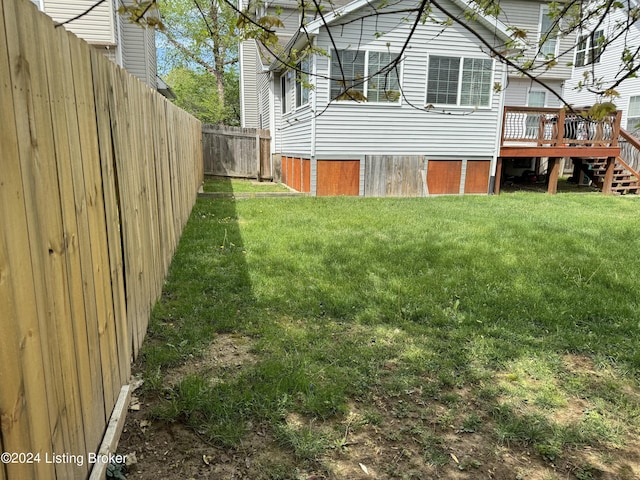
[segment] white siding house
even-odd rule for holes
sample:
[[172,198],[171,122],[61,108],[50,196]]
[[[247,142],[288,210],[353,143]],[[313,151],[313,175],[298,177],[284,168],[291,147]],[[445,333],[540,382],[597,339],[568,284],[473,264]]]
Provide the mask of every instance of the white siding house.
[[[299,51],[312,43],[315,52],[298,69],[312,74],[302,79],[300,72],[273,61],[268,68],[256,54],[258,76],[271,82],[268,110],[263,103],[265,89],[250,97],[245,90],[245,106],[251,105],[258,117],[269,111],[272,118],[259,124],[271,128],[272,150],[282,166],[282,180],[293,188],[317,195],[393,195],[412,196],[442,194],[485,193],[492,191],[500,151],[501,127],[504,105],[556,106],[560,104],[557,96],[531,80],[524,78],[494,59],[487,45],[498,47],[511,39],[509,30],[500,18],[478,15],[472,23],[474,32],[455,22],[446,28],[436,22],[429,21],[416,25],[410,42],[406,43],[414,26],[403,11],[394,12],[387,2],[378,5],[366,0],[355,0],[317,20],[309,22],[305,30],[290,37],[286,48]],[[525,52],[525,58],[541,58],[546,53],[558,54],[573,47],[573,39],[551,37],[542,42],[540,32],[546,29],[546,3],[538,0],[502,0],[504,19],[530,32],[526,40],[536,48]],[[540,77],[559,95],[572,70],[561,61]],[[449,16],[463,16],[468,6],[465,0],[442,0],[442,11],[433,6],[431,13],[436,21],[445,22]],[[398,66],[391,71],[375,74],[399,56]],[[386,15],[374,15],[381,8],[390,10]]]
[[83,15],[91,7],[95,5],[96,0],[32,0],[40,9],[51,17],[57,22],[64,23],[64,27],[89,43],[95,48],[100,50],[113,61],[146,83],[152,88],[157,89],[155,34],[153,29],[146,29],[130,22],[117,13],[120,2],[113,0],[107,0]]
[[[247,128],[261,128],[261,125],[270,124],[275,122],[274,118],[265,118],[263,114],[268,113],[270,117],[274,115],[273,80],[269,67],[273,58],[270,52],[255,40],[251,39],[240,42],[239,49],[240,93],[241,126]],[[284,47],[294,35],[298,33],[301,21],[297,0],[272,0],[261,3],[258,11],[252,11],[247,13],[260,17],[268,15],[275,16],[282,22],[283,26],[276,28],[280,45]],[[347,0],[319,0],[319,3],[324,3],[328,11],[350,2]],[[268,101],[263,95],[265,81],[271,82],[268,89],[272,91],[272,98]],[[240,0],[241,9],[247,9],[249,5],[249,0]],[[271,107],[264,106],[265,103]],[[260,106],[259,102],[264,102]]]
[[[575,55],[572,77],[564,85],[564,97],[571,103],[578,107],[595,105],[593,104],[607,100],[585,89],[578,89],[578,83],[584,81],[585,72],[592,78],[600,79],[605,87],[612,85],[625,72],[621,70],[621,56],[626,46],[633,52],[640,46],[640,27],[637,22],[632,24],[628,33],[612,41],[604,51],[600,52],[597,39],[601,36],[612,39],[616,24],[628,20],[628,12],[624,9],[616,9],[612,14],[585,30],[579,39]],[[621,126],[629,131],[636,131],[640,120],[640,78],[629,78],[614,88],[619,95],[611,100],[622,112]]]

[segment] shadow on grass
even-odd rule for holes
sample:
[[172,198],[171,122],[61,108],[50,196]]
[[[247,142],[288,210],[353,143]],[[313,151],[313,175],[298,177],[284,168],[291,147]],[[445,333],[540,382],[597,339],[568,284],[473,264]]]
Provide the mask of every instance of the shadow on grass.
[[[474,404],[482,421],[492,426],[487,443],[533,445],[542,458],[555,461],[565,448],[616,440],[607,411],[600,414],[605,419],[586,417],[572,427],[561,425],[544,413],[545,406],[563,406],[574,397],[611,408],[614,416],[628,417],[633,400],[617,382],[595,388],[587,373],[570,371],[563,362],[566,354],[583,355],[634,373],[640,365],[637,344],[637,285],[625,275],[634,271],[617,263],[614,247],[630,234],[624,226],[593,229],[574,220],[565,223],[523,210],[526,220],[495,211],[498,207],[509,210],[517,200],[479,199],[477,209],[459,199],[426,204],[445,211],[424,210],[425,202],[397,202],[401,209],[366,200],[333,202],[310,199],[254,201],[239,204],[230,199],[199,199],[177,250],[161,302],[156,306],[144,355],[148,383],[161,391],[163,371],[202,353],[218,333],[232,332],[253,337],[258,361],[213,383],[203,374],[188,375],[172,389],[156,414],[161,418],[182,421],[221,444],[235,446],[247,432],[247,421],[266,422],[287,446],[296,444],[291,430],[282,430],[288,416],[293,412],[323,420],[346,414],[353,399],[366,405],[407,396],[407,392],[421,391],[420,401],[408,409],[419,411],[429,404]],[[606,209],[593,217],[605,222]],[[520,409],[529,401],[541,407]]]

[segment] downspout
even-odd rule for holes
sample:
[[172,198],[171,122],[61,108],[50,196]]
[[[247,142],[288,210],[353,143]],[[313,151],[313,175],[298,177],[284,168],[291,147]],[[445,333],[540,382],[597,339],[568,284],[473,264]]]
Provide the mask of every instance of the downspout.
[[274,100],[275,92],[275,76],[273,71],[269,71],[269,117],[270,137],[271,137],[270,144],[270,162],[271,174],[274,178],[273,161],[273,157],[275,154],[276,133],[275,98]]
[[112,8],[112,19],[114,30],[114,40],[116,44],[116,54],[115,56],[116,64],[124,69],[123,41],[123,35],[122,28],[123,30],[122,19],[117,8]]
[[[239,56],[238,60],[239,68],[239,82],[240,118],[241,127],[245,127],[245,89],[244,83],[245,79],[244,64],[244,48],[243,44],[247,41],[238,41],[238,52]],[[238,0],[237,4],[238,10],[242,11],[244,6],[242,0]]]
[[501,86],[502,85],[500,96],[498,114],[499,115],[497,124],[495,142],[494,153],[491,161],[488,194],[492,195],[495,190],[496,173],[498,160],[500,154],[500,150],[502,135],[502,127],[504,119],[504,111],[505,95],[507,79],[507,66],[503,65]]
[[244,48],[242,40],[238,45],[239,51],[239,76],[240,90],[239,94],[240,100],[240,114],[241,126],[245,127],[245,89],[244,83],[245,79],[244,66]]
[[[310,192],[312,196],[316,196],[317,190],[317,182],[311,182],[311,180],[314,176],[314,171],[317,178],[316,147],[316,125],[317,103],[317,89],[318,85],[317,76],[317,54],[314,52],[312,59],[312,76],[314,88],[310,90],[310,95],[312,95],[311,121],[310,156],[310,183],[316,187]],[[312,41],[314,49],[315,50],[317,42],[317,37],[313,37]]]

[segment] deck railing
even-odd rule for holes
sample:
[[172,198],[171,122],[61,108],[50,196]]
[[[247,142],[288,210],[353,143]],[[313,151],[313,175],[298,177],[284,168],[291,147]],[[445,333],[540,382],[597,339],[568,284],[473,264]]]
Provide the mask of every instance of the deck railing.
[[637,172],[640,172],[640,140],[625,130],[620,128],[620,133],[619,144],[621,149],[620,156],[629,166]]
[[620,129],[620,112],[612,112],[600,120],[589,119],[586,110],[579,110],[569,111],[565,109],[505,106],[504,111],[502,138],[502,145],[541,146],[557,147],[568,146],[589,146],[610,147],[617,146]]

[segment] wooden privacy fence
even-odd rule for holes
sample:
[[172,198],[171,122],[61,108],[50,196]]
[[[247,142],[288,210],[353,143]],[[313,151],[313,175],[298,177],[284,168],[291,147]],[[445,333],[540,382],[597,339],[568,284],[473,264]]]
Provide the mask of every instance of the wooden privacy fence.
[[15,462],[0,462],[0,480],[27,479],[66,479],[86,477],[92,468],[90,453],[97,452],[122,386],[130,382],[130,363],[143,341],[152,304],[158,297],[173,252],[193,204],[202,178],[201,124],[60,27],[55,29],[52,21],[27,0],[0,0],[0,449],[16,454]]
[[272,179],[273,177],[270,153],[270,135],[269,130],[212,125],[204,125],[202,129],[204,173],[210,175],[264,179]]

